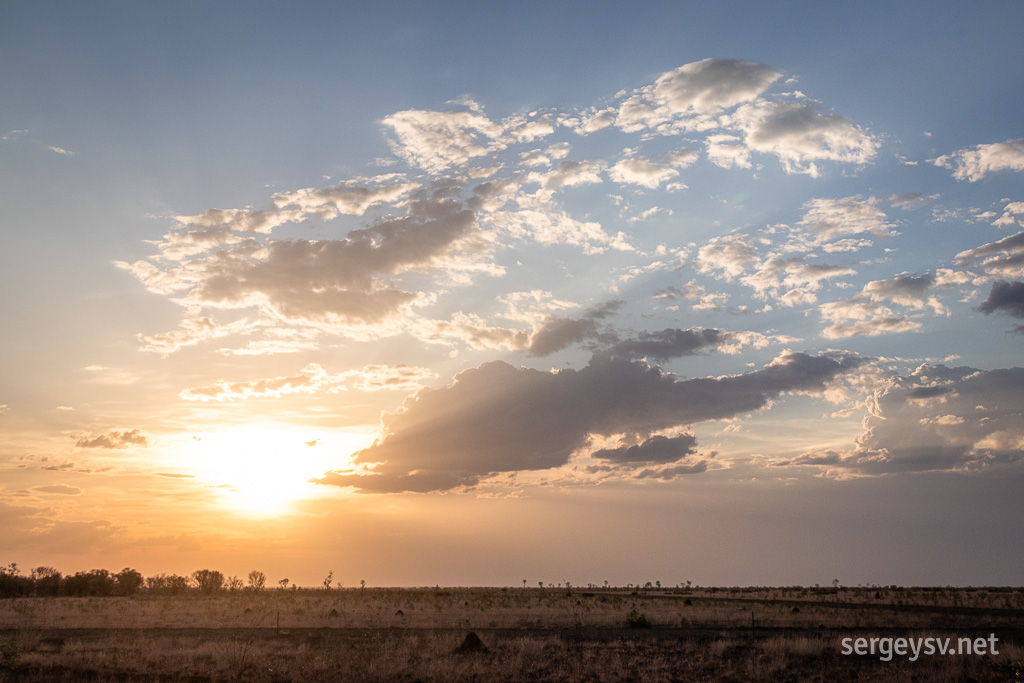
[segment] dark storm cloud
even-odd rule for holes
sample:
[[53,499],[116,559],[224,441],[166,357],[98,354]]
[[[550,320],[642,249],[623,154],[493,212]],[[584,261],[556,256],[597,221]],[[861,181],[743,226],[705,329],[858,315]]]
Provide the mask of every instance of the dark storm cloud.
[[1018,281],[1011,282],[999,281],[994,284],[986,301],[978,309],[987,314],[998,311],[1002,311],[1016,318],[1024,318],[1024,282]]
[[474,484],[491,473],[546,469],[566,464],[576,450],[586,447],[591,435],[629,434],[638,440],[648,438],[656,431],[708,420],[729,418],[765,407],[771,400],[786,392],[820,392],[839,376],[862,365],[865,359],[849,354],[810,355],[788,351],[762,369],[737,376],[680,380],[647,364],[599,354],[584,369],[545,372],[494,361],[460,373],[449,387],[424,389],[408,399],[399,411],[383,416],[383,438],[353,456],[358,465],[376,465],[370,475],[329,472],[318,483],[355,487],[362,491],[434,491]]

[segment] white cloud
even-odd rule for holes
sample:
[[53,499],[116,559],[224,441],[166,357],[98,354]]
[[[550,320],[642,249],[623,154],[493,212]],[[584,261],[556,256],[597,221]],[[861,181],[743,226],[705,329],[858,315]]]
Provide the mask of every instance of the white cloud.
[[742,106],[727,120],[728,124],[744,132],[746,145],[750,150],[777,156],[788,174],[808,174],[817,178],[820,173],[816,162],[823,161],[863,164],[873,159],[880,144],[879,140],[841,116],[834,114],[820,114],[811,104],[792,102],[774,102],[760,101]]
[[953,170],[953,175],[956,179],[976,182],[990,173],[1005,170],[1019,171],[1024,170],[1024,138],[1017,138],[998,143],[976,145],[974,148],[958,150],[949,155],[939,157],[932,161],[936,166]]
[[681,149],[667,155],[663,159],[653,160],[639,156],[631,156],[621,160],[609,169],[609,176],[613,181],[624,184],[635,184],[652,189],[656,188],[664,182],[678,175],[677,168],[683,168],[691,164],[696,160],[697,154],[693,150]]
[[698,250],[697,260],[699,272],[710,273],[720,269],[726,278],[730,280],[739,276],[743,273],[747,265],[758,260],[759,256],[757,249],[749,242],[750,238],[742,235],[737,234],[712,238],[709,242]]
[[532,172],[527,176],[527,181],[539,183],[545,187],[557,188],[579,186],[589,184],[602,183],[601,175],[607,164],[601,159],[589,159],[584,161],[561,161],[555,169],[546,173]]
[[472,112],[450,112],[415,110],[406,110],[386,117],[382,122],[393,130],[398,139],[394,151],[411,164],[435,173],[443,171],[453,166],[460,166],[473,159],[506,147],[502,140],[503,128],[480,113]]

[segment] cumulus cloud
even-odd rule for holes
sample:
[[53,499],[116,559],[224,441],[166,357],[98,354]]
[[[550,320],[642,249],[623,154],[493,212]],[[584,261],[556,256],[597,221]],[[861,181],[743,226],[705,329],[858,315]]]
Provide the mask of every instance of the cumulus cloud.
[[667,463],[679,461],[696,452],[696,437],[690,433],[686,433],[679,436],[671,437],[660,435],[653,436],[639,444],[631,445],[624,445],[611,449],[600,449],[591,453],[591,457],[601,460],[605,460],[620,463]]
[[839,339],[858,336],[874,336],[912,331],[920,331],[922,324],[902,315],[898,315],[891,309],[866,297],[855,297],[851,299],[822,304],[819,309],[822,319],[833,323],[822,331],[822,336],[827,339]]
[[621,160],[609,169],[609,176],[613,181],[623,184],[634,184],[653,189],[670,179],[679,175],[676,169],[691,165],[696,159],[697,155],[695,151],[687,149],[681,149],[668,155],[662,160],[653,160],[638,156],[631,156]]
[[600,174],[606,169],[606,163],[600,159],[590,159],[583,161],[575,161],[569,160],[561,161],[555,169],[546,173],[532,172],[527,176],[527,181],[539,183],[545,187],[557,188],[578,186],[603,182]]
[[1004,278],[1013,277],[1024,277],[1024,231],[997,241],[958,253],[956,257],[958,266],[967,267],[980,261],[982,269],[989,274]]
[[620,341],[608,348],[607,352],[615,356],[632,359],[648,359],[658,361],[699,354],[707,350],[717,348],[731,342],[736,339],[736,334],[714,329],[665,329],[657,332],[643,332],[634,338]]
[[1024,319],[1024,282],[1018,281],[1011,282],[1003,281],[998,281],[993,286],[986,300],[978,309],[987,314],[998,311],[1004,312],[1012,317]]
[[[303,214],[314,214],[326,220],[331,220],[340,215],[349,215],[362,216],[368,209],[387,203],[395,203],[419,187],[419,183],[406,183],[384,185],[372,189],[364,187],[340,185],[332,188],[307,188],[273,195],[273,203],[280,208],[294,206]],[[285,214],[289,212],[279,212]]]
[[1024,384],[1024,368],[1002,369],[987,371],[964,367],[950,368],[940,365],[923,365],[908,377],[897,377],[874,392],[867,402],[868,413],[864,421],[865,430],[850,448],[838,450],[813,450],[777,465],[812,465],[838,473],[885,474],[897,472],[976,469],[1024,461],[1024,394],[1019,390]]
[[766,65],[730,59],[706,59],[684,65],[659,76],[655,83],[636,91],[619,106],[615,123],[627,133],[674,122],[682,122],[681,128],[699,129],[712,126],[712,116],[742,103],[755,100],[783,74]]
[[945,311],[935,298],[927,302],[925,298],[926,293],[936,285],[936,275],[929,273],[919,276],[908,273],[903,273],[890,279],[871,281],[864,286],[862,292],[874,301],[882,301],[887,300],[900,305],[921,309],[928,303],[939,313]]
[[460,166],[475,158],[484,156],[506,146],[501,140],[503,128],[480,113],[474,111],[452,112],[413,110],[405,110],[384,118],[383,124],[391,129],[398,138],[393,151],[411,164],[434,173],[441,172],[453,166]]
[[817,299],[814,293],[821,289],[825,281],[857,273],[849,266],[809,263],[802,257],[791,258],[770,258],[759,264],[754,272],[741,278],[742,283],[754,289],[761,298],[773,298],[786,306],[793,306],[799,303],[814,303]]
[[804,204],[804,214],[798,225],[810,235],[810,240],[813,245],[819,245],[847,236],[867,233],[882,237],[889,237],[895,234],[892,229],[895,225],[888,221],[885,213],[877,207],[877,199],[873,197],[852,196],[843,198],[822,198],[814,199]]
[[599,222],[577,220],[565,212],[546,207],[497,212],[488,218],[489,225],[515,238],[530,239],[542,244],[567,244],[582,247],[585,253],[592,254],[603,253],[609,247],[617,250],[628,251],[632,249],[626,240],[624,233],[620,232],[615,235],[608,235]]
[[615,313],[625,302],[614,301],[591,309],[579,318],[571,318],[552,316],[547,317],[531,334],[526,348],[529,356],[539,357],[547,356],[575,344],[590,339],[598,339],[602,337],[597,323]]
[[1024,170],[1024,138],[1006,140],[1001,143],[981,144],[969,149],[958,150],[948,155],[939,157],[932,161],[936,166],[952,170],[955,179],[976,182],[990,173],[1005,170],[1019,171]]
[[697,260],[699,272],[706,273],[720,271],[727,279],[731,280],[741,275],[749,264],[759,260],[759,254],[751,239],[747,236],[736,234],[711,238],[709,242],[698,250]]
[[819,113],[812,105],[798,102],[772,102],[762,101],[741,106],[729,120],[729,124],[743,131],[745,145],[752,151],[774,155],[779,159],[787,173],[809,175],[817,178],[820,174],[817,162],[824,161],[863,164],[873,159],[881,142],[840,115]]
[[368,228],[351,231],[344,240],[296,241],[275,241],[248,258],[225,258],[204,263],[201,281],[188,293],[187,301],[195,306],[224,309],[258,307],[276,318],[294,322],[366,326],[383,323],[420,299],[422,294],[399,289],[385,280],[387,276],[406,272],[459,267],[458,251],[463,250],[468,261],[487,247],[481,242],[473,242],[476,227],[474,213],[450,201],[422,201],[410,203],[410,215],[385,219]]
[[369,471],[329,472],[317,483],[354,487],[361,491],[433,491],[473,485],[493,473],[546,469],[566,464],[574,452],[588,444],[591,435],[634,434],[643,442],[658,431],[708,420],[725,419],[765,407],[771,400],[787,392],[821,393],[832,381],[862,365],[864,359],[848,354],[809,355],[787,351],[763,369],[736,376],[680,380],[646,364],[608,356],[595,356],[585,369],[544,372],[495,361],[460,373],[449,387],[423,389],[405,402],[399,411],[383,416],[382,437],[374,445],[353,455],[357,466],[373,466]]
[[140,429],[134,429],[129,431],[111,431],[105,434],[95,436],[87,435],[79,437],[76,442],[76,446],[80,448],[123,449],[132,446],[148,447],[148,436],[141,433]]
[[708,159],[714,164],[723,168],[735,167],[748,169],[752,167],[750,158],[751,152],[736,135],[722,133],[710,135],[706,138],[707,152]]

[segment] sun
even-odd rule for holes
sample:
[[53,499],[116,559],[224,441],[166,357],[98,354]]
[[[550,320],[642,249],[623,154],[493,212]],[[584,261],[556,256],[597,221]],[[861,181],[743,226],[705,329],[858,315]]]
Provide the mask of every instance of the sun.
[[213,488],[224,507],[249,516],[276,516],[287,514],[298,501],[324,495],[324,488],[311,483],[310,479],[323,476],[324,472],[345,464],[349,454],[360,448],[366,439],[354,434],[334,434],[327,438],[309,438],[308,431],[291,426],[268,424],[223,428],[206,431],[192,438],[178,464],[187,469],[200,481]]

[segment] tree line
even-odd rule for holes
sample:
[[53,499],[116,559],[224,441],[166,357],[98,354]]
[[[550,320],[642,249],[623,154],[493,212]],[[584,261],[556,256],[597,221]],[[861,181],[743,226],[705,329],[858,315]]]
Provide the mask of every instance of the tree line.
[[[266,587],[266,577],[263,572],[256,570],[249,572],[246,583],[236,576],[227,577],[219,571],[206,569],[198,570],[187,576],[172,574],[161,574],[145,577],[133,568],[125,568],[117,573],[104,569],[95,569],[64,575],[52,567],[37,567],[24,574],[15,563],[0,567],[0,598],[27,597],[96,597],[119,596],[126,597],[144,593],[156,595],[182,595],[190,593],[209,595],[226,592],[261,591]],[[277,582],[282,590],[289,587],[288,578]],[[329,577],[323,587],[330,589]]]

